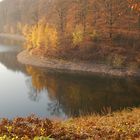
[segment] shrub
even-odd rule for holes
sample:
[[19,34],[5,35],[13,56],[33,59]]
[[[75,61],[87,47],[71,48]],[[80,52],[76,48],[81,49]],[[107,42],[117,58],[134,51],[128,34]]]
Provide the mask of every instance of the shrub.
[[22,31],[22,32],[25,37],[26,41],[27,45],[26,43],[26,48],[29,49],[33,48],[33,45],[31,39],[32,38],[31,33],[32,30],[31,27],[27,26],[29,25],[24,25]]
[[34,140],[54,140],[54,139],[49,137],[45,137],[41,136],[42,137],[35,137]]
[[84,35],[83,30],[80,26],[77,26],[75,30],[72,34],[73,39],[73,43],[74,45],[78,45],[83,42]]
[[125,59],[124,56],[116,54],[117,55],[111,56],[108,57],[108,62],[114,67],[119,68],[123,66],[124,64]]
[[45,43],[44,41],[46,47],[50,46],[53,47],[57,47],[58,43],[58,34],[56,29],[52,27],[49,27],[48,24],[45,28],[45,36],[44,34],[45,40],[44,38]]
[[23,35],[25,36],[27,44],[27,49],[37,48],[44,47],[46,48],[51,47],[55,48],[57,46],[58,42],[58,37],[57,30],[53,27],[49,26],[44,20],[40,20],[36,25],[30,26],[25,25],[23,29]]
[[91,39],[94,41],[98,41],[99,40],[99,36],[96,30],[93,30],[90,34]]
[[129,63],[129,69],[132,71],[137,71],[139,68],[139,64],[136,62],[133,62]]

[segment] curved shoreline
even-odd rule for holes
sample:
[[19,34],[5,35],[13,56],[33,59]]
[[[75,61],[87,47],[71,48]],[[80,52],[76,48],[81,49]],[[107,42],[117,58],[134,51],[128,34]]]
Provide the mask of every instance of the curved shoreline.
[[25,40],[24,36],[17,34],[12,34],[4,33],[0,33],[0,37],[3,38],[12,39],[16,40],[25,41]]
[[20,63],[28,65],[37,66],[37,67],[46,68],[54,70],[63,71],[67,73],[78,73],[95,74],[108,75],[112,76],[123,77],[140,77],[140,70],[136,71],[133,71],[126,68],[121,69],[117,69],[113,68],[110,66],[103,64],[94,64],[78,62],[73,62],[61,60],[54,59],[48,58],[42,58],[38,56],[32,55],[31,55],[25,50],[24,50],[17,55],[17,59]]

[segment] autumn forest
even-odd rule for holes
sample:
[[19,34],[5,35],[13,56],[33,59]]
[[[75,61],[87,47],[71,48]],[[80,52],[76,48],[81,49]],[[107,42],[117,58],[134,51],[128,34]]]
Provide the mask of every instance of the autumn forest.
[[[18,34],[25,34],[28,45],[26,47],[29,49],[36,48],[42,48],[39,52],[35,49],[33,53],[43,53],[43,55],[46,55],[71,59],[86,60],[93,60],[110,59],[111,63],[116,60],[117,61],[127,61],[122,59],[128,59],[129,55],[131,55],[127,48],[121,47],[120,46],[116,43],[110,46],[118,46],[120,47],[115,48],[107,48],[111,44],[106,43],[109,42],[114,41],[112,42],[127,42],[121,46],[127,45],[133,42],[137,42],[137,47],[139,44],[138,40],[140,36],[140,4],[139,0],[78,0],[38,0],[4,0],[0,5],[0,16],[3,20],[0,21],[0,31],[2,32]],[[110,54],[115,51],[117,58],[112,58],[115,54]],[[137,55],[137,58],[132,59],[139,59],[140,56]],[[127,56],[124,56],[124,52],[128,54]],[[92,52],[92,54],[88,54],[88,52]],[[137,50],[133,50],[134,53]],[[120,63],[115,65],[121,65]],[[103,57],[106,56],[107,58]],[[104,45],[101,44],[104,43]]]
[[131,140],[140,139],[140,47],[140,0],[0,0],[0,94],[0,140],[104,140]]

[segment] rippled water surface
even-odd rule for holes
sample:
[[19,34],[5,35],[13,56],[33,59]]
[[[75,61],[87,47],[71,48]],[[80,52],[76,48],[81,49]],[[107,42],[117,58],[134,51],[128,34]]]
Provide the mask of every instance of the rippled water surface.
[[49,70],[30,66],[26,66],[19,63],[16,58],[17,53],[21,50],[22,43],[13,41],[0,40],[0,117],[6,117],[11,118],[19,116],[26,116],[32,114],[42,117],[47,117],[51,119],[66,119],[70,117],[74,117],[82,115],[112,111],[133,107],[138,107],[140,104],[140,80],[136,79],[122,79],[107,77],[78,75],[76,74],[67,74],[49,71]]

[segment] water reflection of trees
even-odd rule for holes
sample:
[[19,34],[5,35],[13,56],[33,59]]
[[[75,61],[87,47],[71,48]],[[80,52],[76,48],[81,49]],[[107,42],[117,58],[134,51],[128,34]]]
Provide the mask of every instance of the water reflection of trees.
[[99,113],[106,108],[111,107],[112,111],[129,107],[135,107],[140,105],[140,90],[139,81],[137,80],[131,79],[123,80],[125,79],[107,78],[103,78],[95,76],[93,77],[84,77],[72,75],[61,74],[49,72],[28,66],[27,69],[28,74],[32,76],[32,84],[34,88],[38,91],[36,95],[37,96],[39,96],[40,91],[47,89],[49,98],[52,102],[48,106],[50,107],[47,109],[53,113],[51,114],[60,113],[62,109],[64,111],[66,115],[71,116],[78,116],[84,114],[92,113],[97,112]]
[[61,116],[61,113],[63,113],[63,109],[59,101],[57,100],[53,100],[53,102],[49,103],[48,104],[47,111],[49,111],[51,115],[56,116]]
[[16,40],[3,37],[0,37],[0,44],[2,45],[6,45],[11,46],[11,47],[16,45],[17,46],[23,46],[23,41],[19,40],[16,39]]
[[35,87],[34,89],[34,86],[33,86],[30,78],[26,80],[26,84],[28,88],[29,89],[30,89],[28,93],[29,95],[29,99],[32,101],[34,101],[38,102],[40,98],[40,95]]
[[18,71],[20,71],[24,73],[26,72],[25,70],[25,66],[21,64],[17,61],[17,55],[20,50],[21,50],[21,46],[23,45],[23,42],[21,41],[11,39],[1,38],[0,36],[0,46],[1,44],[2,48],[5,48],[5,51],[0,52],[0,63],[1,63],[6,67],[8,68],[6,69],[9,69],[15,72]]
[[17,52],[12,51],[14,52],[8,51],[6,52],[0,52],[0,64],[1,62],[4,66],[5,64],[5,68],[6,66],[8,70],[9,69],[15,72],[15,71],[19,71],[25,73],[26,71],[25,70],[25,66],[21,64],[17,61]]

